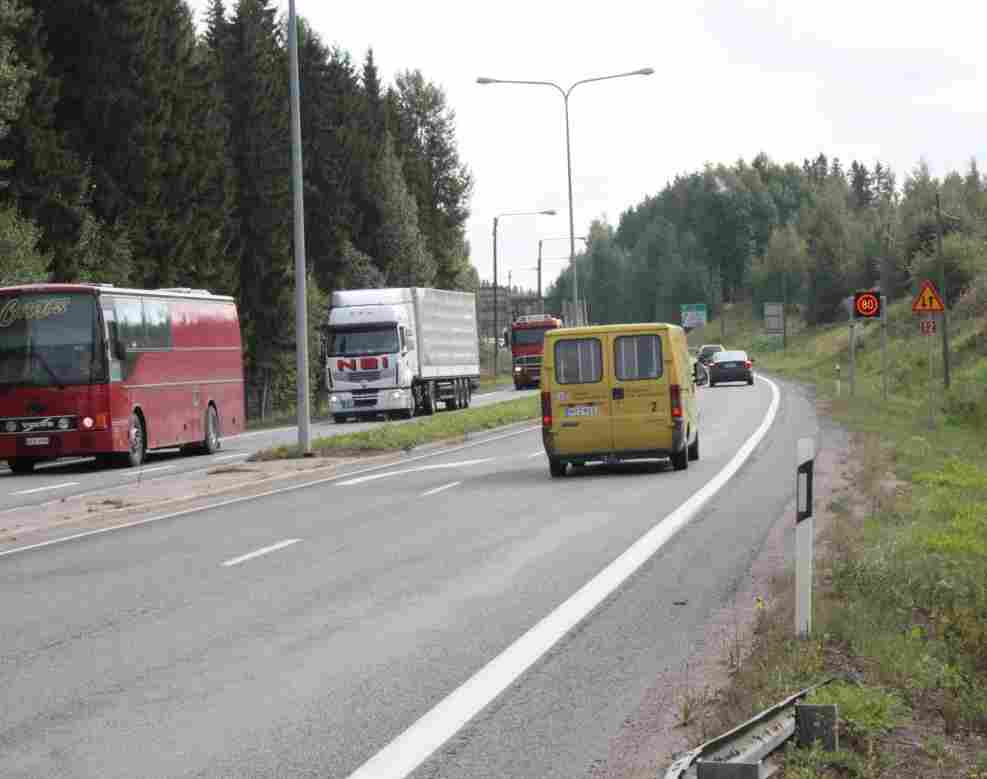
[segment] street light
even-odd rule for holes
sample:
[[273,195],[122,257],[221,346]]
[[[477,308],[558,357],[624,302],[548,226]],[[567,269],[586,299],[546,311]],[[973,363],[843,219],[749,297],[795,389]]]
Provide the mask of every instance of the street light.
[[513,84],[549,86],[557,90],[563,98],[565,111],[566,143],[568,190],[570,247],[570,262],[573,268],[573,314],[575,319],[578,308],[578,288],[577,275],[575,271],[574,223],[572,185],[571,152],[568,99],[573,89],[581,84],[632,76],[648,76],[653,75],[655,69],[649,67],[632,71],[598,77],[587,78],[574,82],[566,90],[556,83],[549,81],[496,79],[487,77],[477,77],[477,83],[481,85],[498,84]]
[[495,380],[498,374],[499,341],[498,328],[498,303],[497,252],[497,232],[499,219],[508,216],[521,216],[554,215],[558,213],[553,209],[548,210],[516,212],[505,212],[494,217],[493,222],[493,302],[494,306],[493,317],[494,343],[494,374]]
[[[542,247],[543,241],[550,240],[565,240],[569,236],[564,236],[560,237],[553,237],[541,239],[539,241],[538,260],[538,280],[537,285],[539,302],[541,302],[542,296],[542,272],[541,268],[542,264]],[[575,236],[576,239],[581,240],[588,245],[588,238],[584,236]],[[573,263],[573,272],[575,276],[575,267]],[[572,262],[572,258],[570,257],[570,262]]]

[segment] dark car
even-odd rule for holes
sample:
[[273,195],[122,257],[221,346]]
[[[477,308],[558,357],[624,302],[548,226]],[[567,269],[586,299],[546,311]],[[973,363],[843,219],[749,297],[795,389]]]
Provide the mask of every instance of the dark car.
[[754,384],[754,376],[752,366],[753,360],[743,351],[721,351],[715,354],[708,365],[709,377],[709,386],[713,387],[716,383],[745,381],[749,386]]
[[716,353],[724,351],[725,347],[720,344],[703,344],[700,348],[697,358],[699,362],[705,365],[709,365]]

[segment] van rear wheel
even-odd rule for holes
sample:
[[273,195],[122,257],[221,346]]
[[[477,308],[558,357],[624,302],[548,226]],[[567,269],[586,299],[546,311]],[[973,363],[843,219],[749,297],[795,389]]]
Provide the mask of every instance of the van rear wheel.
[[549,458],[550,475],[554,478],[560,478],[564,476],[566,471],[566,464],[558,459],[556,458]]
[[689,445],[688,452],[688,459],[692,461],[698,461],[700,456],[699,441],[699,436],[697,432],[693,443]]
[[682,450],[673,454],[670,459],[675,471],[683,471],[688,468],[689,456],[689,451],[688,447],[684,447]]

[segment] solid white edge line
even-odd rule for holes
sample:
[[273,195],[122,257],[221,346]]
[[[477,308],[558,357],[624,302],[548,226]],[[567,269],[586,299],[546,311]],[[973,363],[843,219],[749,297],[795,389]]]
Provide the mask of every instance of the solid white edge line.
[[164,465],[148,468],[140,468],[127,471],[120,474],[123,477],[140,477],[140,476],[161,471],[174,469],[177,465]]
[[427,491],[422,493],[420,497],[429,497],[455,487],[463,483],[460,481],[456,481]]
[[780,402],[780,391],[774,382],[764,379],[772,390],[772,399],[762,423],[731,459],[713,478],[559,606],[350,775],[349,779],[403,779],[416,769],[580,622],[598,605],[616,590],[682,528],[690,522],[704,505],[722,488],[743,465],[767,433],[775,419]]
[[[328,483],[353,475],[394,467],[395,463],[387,463],[347,473],[268,491],[254,495],[230,499],[216,503],[126,523],[106,527],[8,550],[0,551],[0,558],[12,555],[118,530],[141,526],[163,520],[178,518],[196,513],[308,488]],[[427,453],[404,461],[412,462],[428,458],[442,456],[483,445],[496,441],[540,430],[540,426],[532,426],[446,450]]]
[[400,475],[423,472],[433,470],[447,469],[470,466],[489,462],[497,458],[482,458],[478,459],[468,460],[449,463],[445,463],[401,469],[380,474],[375,474],[339,482],[338,486],[342,487],[346,487]]
[[532,459],[536,457],[543,456],[545,456],[545,452],[544,450],[540,450],[538,451],[528,455],[526,459]]
[[57,489],[74,486],[78,486],[80,482],[69,482],[67,483],[63,483],[30,489],[12,492],[9,494],[14,495],[26,495]]
[[225,561],[221,565],[224,567],[231,567],[247,561],[279,550],[300,542],[302,539],[287,539],[277,543]]

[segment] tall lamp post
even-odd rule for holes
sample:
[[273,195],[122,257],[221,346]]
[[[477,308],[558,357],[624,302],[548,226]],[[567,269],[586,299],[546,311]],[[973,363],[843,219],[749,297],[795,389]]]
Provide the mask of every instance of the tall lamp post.
[[289,0],[288,40],[289,58],[292,181],[294,226],[293,238],[295,277],[297,404],[298,446],[303,456],[311,456],[310,431],[307,315],[305,238],[300,117],[300,101],[297,30],[297,25],[294,0]]
[[[568,238],[566,235],[561,237],[552,237],[543,239],[539,239],[538,262],[537,272],[538,270],[537,285],[539,302],[541,302],[542,296],[542,245],[544,241],[551,240],[564,240]],[[575,236],[575,239],[581,240],[588,245],[588,238],[584,236]],[[573,272],[575,275],[575,267],[573,264]],[[570,256],[570,262],[573,260]]]
[[493,222],[493,309],[494,351],[494,373],[495,381],[498,374],[499,341],[498,322],[498,270],[497,235],[499,220],[504,217],[519,216],[556,215],[554,208],[549,210],[516,212],[505,212],[494,217]]
[[566,156],[567,165],[570,247],[570,263],[573,269],[573,311],[575,316],[579,309],[578,304],[578,283],[575,271],[575,242],[572,185],[571,151],[569,113],[569,97],[574,88],[582,84],[633,76],[651,76],[654,72],[654,68],[644,68],[636,70],[604,76],[583,79],[575,82],[565,89],[555,82],[532,80],[514,80],[477,77],[477,83],[482,85],[495,84],[514,84],[547,86],[556,89],[563,98],[565,114]]

